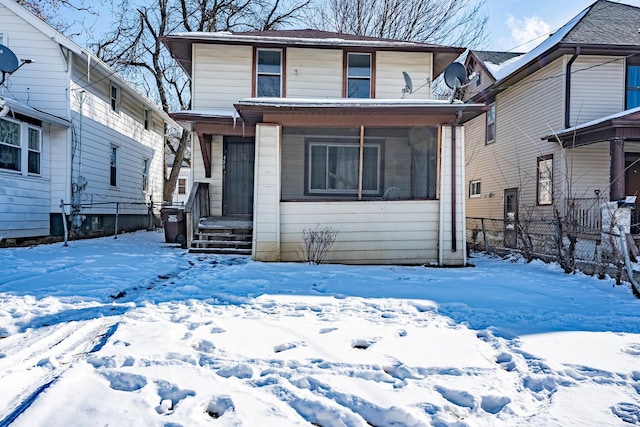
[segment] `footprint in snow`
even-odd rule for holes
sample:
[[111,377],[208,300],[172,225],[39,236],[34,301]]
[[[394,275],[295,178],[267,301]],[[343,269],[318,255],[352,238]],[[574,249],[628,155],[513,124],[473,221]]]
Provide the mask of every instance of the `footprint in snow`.
[[640,356],[640,343],[634,343],[622,349],[623,352],[633,356]]
[[351,347],[355,349],[361,350],[365,350],[367,349],[374,344],[380,339],[378,338],[368,338],[366,339],[358,339],[352,340]]
[[102,376],[108,380],[110,384],[110,388],[114,390],[131,392],[139,390],[147,385],[147,381],[144,376],[121,372],[102,372]]
[[274,346],[274,351],[275,353],[279,353],[288,350],[294,349],[300,346],[302,346],[307,345],[303,342],[293,342],[289,343],[286,343]]
[[636,425],[640,425],[640,406],[632,403],[624,402],[611,407],[611,411],[622,420],[627,423]]
[[207,406],[206,413],[212,418],[217,419],[221,417],[229,411],[235,411],[235,407],[232,400],[229,396],[219,396],[212,399]]
[[191,397],[196,395],[195,391],[179,388],[175,385],[163,380],[154,381],[158,388],[158,394],[160,398],[160,404],[154,409],[160,414],[167,414],[172,413],[181,401],[188,397]]
[[475,409],[476,405],[474,396],[467,392],[462,390],[455,390],[440,386],[436,386],[435,388],[437,392],[441,394],[443,398],[451,403],[461,407],[467,407],[465,408]]
[[338,330],[338,328],[334,327],[330,327],[328,328],[322,328],[319,332],[320,334],[324,334],[332,332]]

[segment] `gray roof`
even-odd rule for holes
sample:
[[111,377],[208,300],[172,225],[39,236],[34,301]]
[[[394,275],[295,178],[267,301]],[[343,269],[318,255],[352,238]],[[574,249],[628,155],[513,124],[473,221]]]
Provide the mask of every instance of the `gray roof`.
[[631,45],[640,45],[640,8],[629,5],[606,0],[597,0],[590,8],[588,12],[571,30],[560,42],[564,44]]
[[490,63],[498,65],[503,63],[515,57],[523,55],[523,53],[513,52],[487,51],[472,50],[473,53],[477,59],[484,63]]

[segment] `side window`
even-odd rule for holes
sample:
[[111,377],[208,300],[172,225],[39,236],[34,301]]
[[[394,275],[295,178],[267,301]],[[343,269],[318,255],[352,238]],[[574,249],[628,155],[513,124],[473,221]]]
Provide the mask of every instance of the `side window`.
[[626,110],[640,106],[640,63],[638,59],[632,58],[627,58],[626,75],[626,95],[625,99],[626,103]]
[[495,139],[496,119],[496,112],[495,103],[490,106],[490,108],[486,114],[486,144],[494,143]]
[[118,147],[111,144],[110,149],[110,186],[114,187],[117,186],[117,175],[118,153]]
[[553,174],[553,155],[548,155],[537,158],[537,205],[548,205],[552,204]]
[[4,119],[0,119],[0,169],[5,169],[17,171],[22,171],[22,158],[21,135],[21,127],[20,123]]
[[143,115],[143,119],[144,129],[146,130],[150,130],[151,124],[151,112],[150,110],[145,108],[144,111]]
[[481,196],[481,181],[479,180],[474,180],[476,181],[471,181],[469,184],[469,196],[470,198],[479,197]]
[[28,173],[35,174],[41,174],[41,155],[42,137],[42,133],[40,129],[36,128],[28,127]]
[[143,158],[142,175],[142,188],[143,192],[148,192],[149,188],[149,159],[145,158],[144,160]]
[[346,98],[371,98],[372,96],[371,85],[372,73],[372,55],[367,53],[347,53],[346,76]]
[[111,110],[115,112],[119,112],[120,108],[120,89],[119,87],[112,84],[110,87],[110,104]]
[[178,194],[183,195],[187,194],[186,193],[186,179],[184,178],[179,178],[178,181]]
[[256,54],[256,97],[282,97],[282,51],[274,49],[257,49]]

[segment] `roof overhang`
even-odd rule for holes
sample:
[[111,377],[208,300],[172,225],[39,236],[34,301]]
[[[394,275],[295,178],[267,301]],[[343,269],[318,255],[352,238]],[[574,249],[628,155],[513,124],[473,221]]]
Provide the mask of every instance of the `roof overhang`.
[[249,46],[279,48],[292,47],[326,49],[340,49],[354,51],[365,51],[370,52],[379,51],[420,52],[433,53],[433,78],[441,74],[448,65],[456,60],[465,50],[464,48],[424,44],[423,43],[394,41],[354,40],[335,38],[306,38],[272,37],[241,35],[226,33],[213,33],[196,32],[192,33],[183,33],[161,37],[162,41],[190,78],[192,74],[192,44],[251,45]]
[[636,140],[640,140],[640,108],[636,108],[621,113],[606,117],[555,133],[545,136],[540,139],[551,141],[561,142],[564,148],[568,148],[592,144],[618,138]]
[[243,121],[252,126],[261,122],[270,122],[292,126],[317,125],[321,123],[330,126],[412,126],[463,123],[483,113],[487,108],[485,104],[469,104],[458,102],[453,103],[430,100],[382,100],[370,99],[362,100],[346,99],[324,100],[281,98],[250,98],[240,101],[234,105]]
[[72,122],[64,118],[56,116],[50,114],[21,103],[15,100],[8,98],[0,97],[0,111],[2,111],[1,117],[12,117],[18,114],[46,123],[51,124],[65,128],[69,128],[73,125]]

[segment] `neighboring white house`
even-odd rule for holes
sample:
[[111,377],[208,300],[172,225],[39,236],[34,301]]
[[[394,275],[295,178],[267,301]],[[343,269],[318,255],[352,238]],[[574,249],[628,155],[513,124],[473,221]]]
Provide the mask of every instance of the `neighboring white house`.
[[[252,258],[265,261],[300,261],[303,231],[319,226],[339,232],[327,256],[325,262],[364,264],[414,264],[465,265],[464,132],[458,121],[481,113],[485,105],[431,100],[431,82],[464,50],[459,48],[308,30],[288,30],[239,33],[185,33],[168,36],[164,41],[192,81],[192,110],[173,113],[172,117],[194,131],[192,164],[195,189],[204,189],[210,216],[247,219],[252,225]],[[416,82],[410,91],[404,73]],[[189,200],[199,201],[196,193]]]
[[62,200],[73,231],[79,235],[111,233],[114,229],[117,213],[119,230],[131,230],[149,227],[152,215],[157,215],[162,202],[163,176],[163,146],[166,125],[178,126],[171,118],[101,61],[11,0],[0,0],[0,42],[24,64],[13,73],[5,73],[6,80],[0,87],[0,106],[4,105],[0,119],[0,239],[18,239],[62,234],[63,229],[61,205]]
[[[172,195],[171,202],[172,206],[184,206],[188,199],[191,188],[193,181],[191,174],[191,169],[187,163],[183,163],[182,168],[181,166],[175,189]],[[171,168],[172,164],[167,164],[167,174],[170,173]]]

